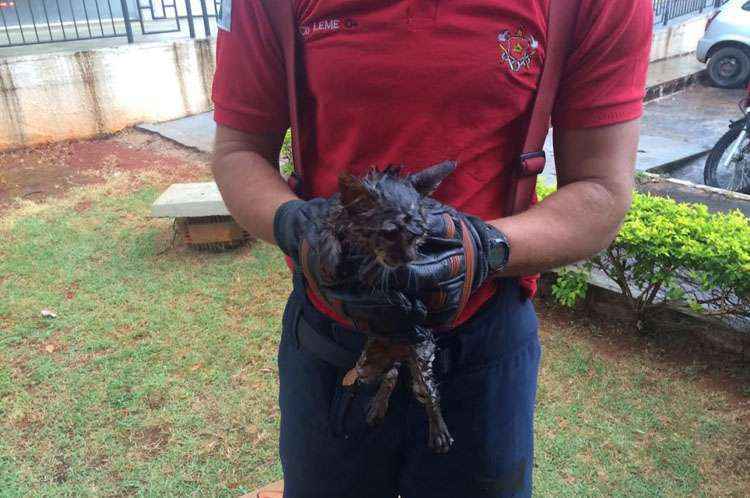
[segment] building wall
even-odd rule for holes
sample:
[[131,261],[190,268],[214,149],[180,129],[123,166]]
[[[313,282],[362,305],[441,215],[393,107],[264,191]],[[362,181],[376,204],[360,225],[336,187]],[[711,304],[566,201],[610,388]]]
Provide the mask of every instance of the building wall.
[[655,27],[651,55],[651,62],[655,61],[687,54],[694,52],[696,50],[698,42],[704,33],[708,15],[706,14],[692,17],[684,21],[665,27]]
[[70,53],[53,53],[0,60],[0,150],[57,140],[84,138],[117,131],[141,122],[164,121],[207,111],[211,108],[210,92],[215,63],[215,40],[182,40],[174,43],[153,43],[129,45]]

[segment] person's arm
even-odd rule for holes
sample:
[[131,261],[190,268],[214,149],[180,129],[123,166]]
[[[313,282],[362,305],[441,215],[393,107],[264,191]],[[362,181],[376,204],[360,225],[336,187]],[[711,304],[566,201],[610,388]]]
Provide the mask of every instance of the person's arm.
[[224,200],[230,212],[237,222],[253,236],[275,244],[273,228],[274,216],[279,207],[286,202],[297,198],[280,174],[278,167],[278,156],[285,132],[270,133],[263,135],[252,135],[224,126],[218,125],[215,138],[215,150],[212,165],[214,177]]
[[653,30],[653,9],[651,0],[581,0],[574,38],[574,49],[567,58],[552,117],[559,190],[525,213],[491,223],[507,234],[511,244],[510,260],[506,271],[509,276],[529,275],[585,259],[607,246],[614,238],[631,201],[634,167]]
[[632,200],[633,179],[640,125],[640,119],[610,126],[581,129],[556,129],[554,134],[558,181],[558,190],[539,204],[519,215],[489,222],[508,236],[511,249],[509,263],[503,272],[505,276],[530,275],[585,259],[607,247],[615,237]]
[[216,127],[213,173],[227,207],[236,221],[255,237],[274,243],[273,220],[278,207],[285,202],[297,198],[281,177],[278,168],[278,155],[286,129],[290,127],[283,52],[265,8],[269,3],[253,0],[232,3],[231,15],[223,16],[217,35],[216,56],[216,68],[212,89]]

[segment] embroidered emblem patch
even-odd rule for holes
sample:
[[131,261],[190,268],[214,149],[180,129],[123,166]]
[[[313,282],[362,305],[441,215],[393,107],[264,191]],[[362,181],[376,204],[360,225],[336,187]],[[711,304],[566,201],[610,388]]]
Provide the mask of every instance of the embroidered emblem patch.
[[539,42],[531,35],[526,34],[523,28],[519,28],[514,33],[507,29],[500,32],[497,38],[500,48],[500,57],[502,61],[506,62],[513,72],[518,72],[525,68],[530,68],[539,47]]

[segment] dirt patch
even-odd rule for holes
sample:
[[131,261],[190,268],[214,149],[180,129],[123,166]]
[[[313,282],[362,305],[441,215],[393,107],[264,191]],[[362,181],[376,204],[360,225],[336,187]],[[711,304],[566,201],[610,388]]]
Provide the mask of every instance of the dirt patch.
[[158,425],[156,426],[147,427],[136,432],[135,438],[143,453],[150,457],[157,455],[162,452],[169,442],[171,432],[169,427]]
[[[51,196],[60,196],[73,187],[103,183],[109,178],[124,173],[156,173],[170,181],[194,181],[208,177],[210,172],[208,155],[186,149],[157,136],[133,130],[127,130],[119,134],[107,138],[75,142],[63,142],[0,153],[0,212],[22,199],[41,201]],[[90,205],[84,202],[74,207],[79,213],[89,209]],[[135,182],[132,187],[137,188],[139,183]]]
[[44,354],[51,355],[57,353],[65,352],[67,348],[66,344],[65,344],[55,337],[52,337],[48,339],[39,343],[37,349],[37,353],[44,355]]
[[143,149],[123,141],[111,140],[78,142],[69,144],[69,154],[67,166],[76,171],[85,171],[89,170],[100,171],[122,171],[165,170],[170,171],[184,165],[180,159],[166,155],[158,154],[151,150]]
[[78,203],[74,206],[75,211],[79,213],[82,213],[88,210],[92,207],[93,203],[93,202],[89,200],[85,200]]
[[62,484],[67,481],[69,473],[70,467],[69,460],[65,457],[58,457],[58,460],[54,467],[54,482],[57,484]]
[[585,315],[578,311],[570,311],[539,299],[538,310],[542,323],[547,323],[577,331],[576,335],[589,344],[596,353],[607,360],[625,361],[635,356],[642,356],[657,369],[658,376],[686,378],[708,391],[726,393],[731,409],[750,427],[750,369],[745,358],[740,354],[711,347],[690,332],[666,331],[657,333],[639,334],[618,322]]
[[68,286],[65,292],[65,297],[67,300],[71,300],[75,298],[76,295],[79,288],[79,283],[76,281],[72,281]]

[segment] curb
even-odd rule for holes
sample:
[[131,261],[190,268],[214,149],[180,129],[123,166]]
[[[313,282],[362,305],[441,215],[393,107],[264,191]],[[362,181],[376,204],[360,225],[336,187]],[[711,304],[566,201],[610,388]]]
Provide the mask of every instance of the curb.
[[647,172],[640,172],[636,178],[636,190],[641,192],[663,197],[668,197],[680,202],[700,203],[708,207],[709,211],[728,213],[737,210],[750,219],[750,195],[739,193],[682,180]]
[[688,74],[675,79],[662,82],[647,88],[644,102],[649,102],[678,92],[687,88],[699,82],[705,78],[706,70],[704,69],[697,72]]
[[[687,156],[679,158],[669,162],[661,164],[641,173],[657,175],[668,174],[678,169],[688,163],[700,158],[708,155],[712,149],[709,149]],[[686,181],[680,180],[685,183],[689,183],[696,186],[700,186],[699,184],[695,184]]]

